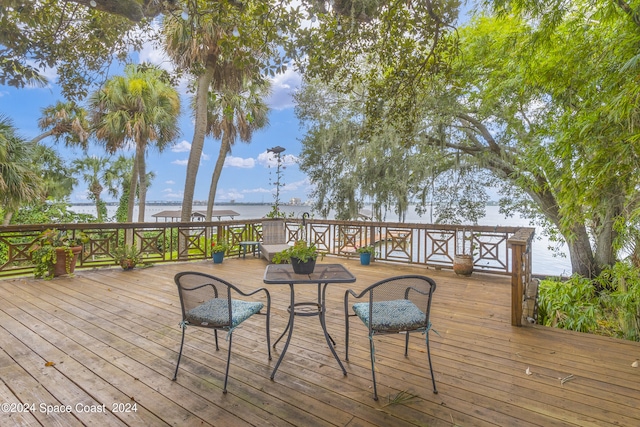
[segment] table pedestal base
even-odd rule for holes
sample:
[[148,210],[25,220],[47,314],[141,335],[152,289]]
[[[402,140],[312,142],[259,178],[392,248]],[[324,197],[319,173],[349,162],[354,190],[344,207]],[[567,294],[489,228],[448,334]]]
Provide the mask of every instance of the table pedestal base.
[[[274,342],[273,347],[275,349],[278,342],[288,333],[283,349],[270,377],[273,380],[281,362],[288,348],[293,332],[294,320],[296,316],[319,316],[322,329],[328,346],[343,372],[343,375],[347,376],[347,372],[339,358],[334,348],[336,343],[327,331],[325,317],[325,296],[327,284],[318,283],[318,302],[303,302],[295,303],[294,285],[290,283],[291,304],[288,308],[289,316],[289,321],[285,329],[278,339]],[[296,308],[302,308],[299,310]]]

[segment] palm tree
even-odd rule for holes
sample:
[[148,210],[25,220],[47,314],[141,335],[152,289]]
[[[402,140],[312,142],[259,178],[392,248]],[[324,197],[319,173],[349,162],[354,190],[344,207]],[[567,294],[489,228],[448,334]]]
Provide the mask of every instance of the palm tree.
[[166,51],[178,68],[196,77],[195,85],[194,110],[195,125],[186,174],[181,219],[185,222],[190,221],[197,174],[207,129],[207,116],[208,94],[210,90],[240,91],[244,81],[255,79],[264,71],[282,71],[287,68],[282,63],[283,51],[278,50],[276,42],[282,42],[286,37],[284,30],[296,24],[297,13],[288,7],[288,2],[276,3],[259,1],[243,2],[240,7],[234,2],[220,2],[213,5],[209,2],[189,2],[188,18],[184,19],[170,14],[165,15],[163,23],[164,45]]
[[[133,168],[135,159],[131,157],[120,155],[116,160],[111,163],[110,167],[106,172],[106,176],[108,180],[113,186],[110,192],[113,197],[119,197],[119,204],[115,216],[117,222],[127,222],[128,201]],[[155,172],[148,172],[146,175],[146,182],[149,183],[155,178]]]
[[[187,167],[181,217],[182,222],[190,221],[197,174],[203,149],[207,125],[207,100],[209,91],[212,85],[216,88],[220,88],[223,84],[229,87],[237,87],[245,70],[235,65],[231,56],[225,58],[221,55],[223,46],[232,40],[232,25],[227,21],[233,13],[233,8],[228,5],[225,9],[222,2],[217,15],[209,15],[208,19],[201,17],[196,13],[190,13],[187,21],[183,20],[172,15],[167,15],[163,24],[166,51],[180,69],[193,70],[200,68],[197,73],[196,92],[194,98],[194,111],[195,121],[194,132]],[[192,20],[198,20],[197,25],[191,25]]]
[[127,220],[132,223],[136,192],[138,188],[139,204],[138,222],[144,222],[147,185],[145,156],[149,142],[153,142],[156,148],[161,151],[178,137],[179,133],[177,123],[180,112],[180,101],[178,93],[170,83],[167,73],[155,66],[130,64],[125,67],[125,76],[116,76],[106,82],[105,86],[90,96],[89,103],[97,138],[105,143],[108,152],[113,153],[134,142],[136,151],[129,194],[129,202]]
[[35,161],[33,154],[34,144],[26,141],[18,135],[12,121],[4,115],[0,115],[0,203],[5,212],[4,225],[9,223],[13,214],[22,204],[37,200],[41,197],[43,185],[42,180],[34,167]]
[[210,92],[208,103],[207,134],[212,135],[217,139],[221,139],[221,145],[217,161],[212,176],[206,214],[206,222],[211,220],[217,185],[227,155],[239,135],[241,141],[249,143],[255,130],[268,126],[268,113],[269,109],[264,100],[270,93],[270,82],[263,79],[256,83],[247,82],[243,91],[239,93],[231,91]]
[[87,113],[85,109],[79,106],[74,101],[68,102],[57,102],[55,106],[51,106],[47,107],[42,110],[42,116],[38,122],[40,129],[45,132],[33,139],[32,142],[37,142],[49,136],[54,136],[57,143],[63,137],[66,146],[78,145],[86,150],[89,134],[89,124],[87,118]]
[[106,206],[101,198],[101,194],[104,189],[104,185],[112,187],[110,180],[107,174],[110,164],[110,158],[95,156],[91,156],[80,159],[76,159],[72,162],[74,167],[74,172],[80,175],[87,184],[91,199],[95,202],[98,222],[104,222],[106,218]]

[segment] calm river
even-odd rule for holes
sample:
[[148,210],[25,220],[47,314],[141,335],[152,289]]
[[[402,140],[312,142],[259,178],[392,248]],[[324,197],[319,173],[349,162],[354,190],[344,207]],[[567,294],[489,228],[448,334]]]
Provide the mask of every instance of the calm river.
[[[571,268],[566,246],[562,247],[560,253],[556,253],[549,249],[552,245],[546,237],[542,235],[541,229],[537,229],[533,247],[533,273],[543,275],[562,275],[567,276],[571,274]],[[530,226],[529,220],[516,216],[508,218],[500,214],[498,206],[487,206],[485,217],[479,220],[479,225],[502,226]],[[271,205],[250,205],[235,204],[231,205],[220,205],[215,207],[216,210],[232,210],[240,214],[234,219],[250,219],[263,218],[271,209]],[[180,206],[170,205],[147,205],[145,212],[145,221],[150,222],[155,222],[153,215],[166,210],[179,210]],[[420,217],[411,208],[406,216],[406,223],[430,223],[429,214]],[[282,210],[287,213],[293,213],[295,217],[300,218],[303,213],[311,211],[305,206],[281,206]],[[72,210],[79,213],[96,214],[95,207],[83,205],[73,205]],[[113,217],[117,206],[108,206],[108,217]],[[395,215],[388,215],[387,220],[391,222],[397,222]],[[206,210],[205,206],[196,206],[194,210]],[[134,211],[134,218],[137,218],[137,207]]]

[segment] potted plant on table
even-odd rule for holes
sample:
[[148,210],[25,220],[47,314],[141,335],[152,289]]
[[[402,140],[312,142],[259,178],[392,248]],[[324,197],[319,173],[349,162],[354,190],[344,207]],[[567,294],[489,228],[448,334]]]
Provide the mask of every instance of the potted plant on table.
[[226,242],[222,242],[216,241],[218,242],[212,242],[212,254],[213,262],[216,263],[222,263],[224,258],[224,255],[228,249],[228,244],[227,246]]
[[307,244],[307,242],[303,240],[298,240],[289,248],[275,254],[272,261],[277,264],[284,263],[290,263],[295,273],[300,274],[311,274],[314,270],[317,258],[321,253],[314,244]]
[[369,265],[372,257],[375,253],[375,247],[371,245],[367,246],[363,246],[356,249],[356,252],[360,255],[360,259],[361,265]]
[[115,262],[121,266],[125,270],[129,270],[133,269],[136,265],[140,263],[140,254],[136,246],[132,245],[125,245],[119,247],[115,249],[113,254]]
[[83,244],[89,240],[82,232],[74,236],[71,231],[62,231],[55,229],[47,229],[39,236],[30,249],[32,259],[35,265],[34,270],[34,277],[48,279],[66,274],[71,274],[74,272],[78,256],[82,252]]

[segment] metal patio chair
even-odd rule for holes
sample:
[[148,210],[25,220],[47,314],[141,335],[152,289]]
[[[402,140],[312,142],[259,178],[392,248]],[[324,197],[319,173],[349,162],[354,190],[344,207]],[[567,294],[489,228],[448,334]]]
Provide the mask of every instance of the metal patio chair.
[[[359,294],[350,289],[345,292],[344,303],[346,327],[345,333],[346,353],[345,361],[348,361],[349,341],[349,317],[357,316],[367,327],[370,346],[370,354],[374,393],[374,400],[378,400],[376,383],[374,335],[406,332],[405,345],[405,358],[408,354],[409,332],[420,332],[425,334],[428,361],[433,385],[433,392],[437,394],[430,353],[429,338],[429,332],[431,328],[430,317],[431,300],[436,287],[435,282],[429,277],[417,275],[405,275],[384,279],[368,287]],[[356,299],[365,299],[366,301],[354,303],[352,307],[354,314],[349,314],[349,295]]]
[[266,335],[268,354],[268,359],[271,360],[270,332],[269,324],[271,303],[269,291],[263,287],[246,293],[227,281],[204,273],[187,271],[176,274],[174,279],[178,288],[182,312],[182,320],[180,324],[182,331],[182,336],[179,354],[173,379],[175,382],[184,346],[185,330],[187,326],[210,328],[214,330],[216,350],[219,350],[218,341],[218,330],[226,331],[228,335],[228,351],[223,392],[227,393],[227,384],[233,332],[240,324],[255,314],[260,314],[264,306],[263,302],[232,298],[232,295],[246,297],[262,292],[266,295]]

